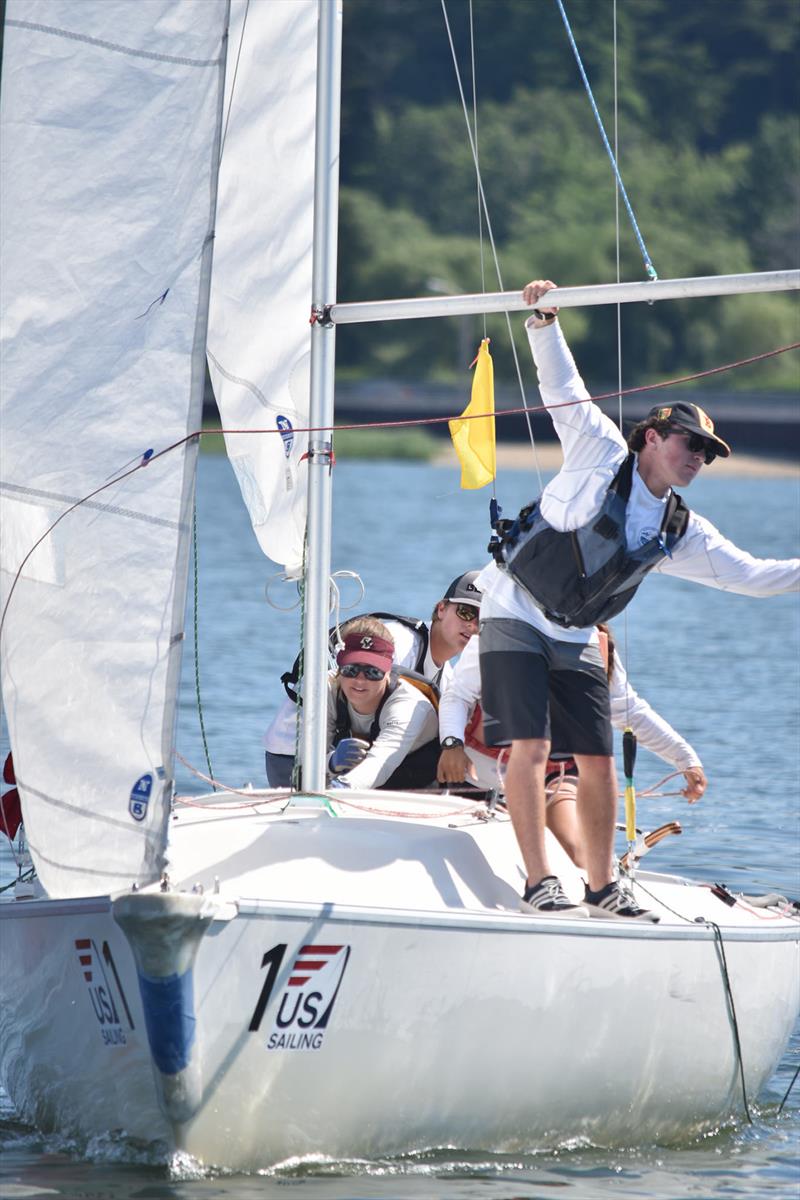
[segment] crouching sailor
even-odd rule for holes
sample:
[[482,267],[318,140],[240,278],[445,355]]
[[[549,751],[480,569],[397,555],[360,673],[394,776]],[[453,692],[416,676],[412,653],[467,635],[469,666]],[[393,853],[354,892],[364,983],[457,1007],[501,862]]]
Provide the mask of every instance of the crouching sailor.
[[[474,582],[479,572],[473,570],[461,574],[452,581],[441,599],[435,604],[430,622],[419,619],[379,612],[368,613],[384,624],[394,645],[394,670],[409,668],[429,680],[440,689],[447,678],[453,661],[477,632],[481,596]],[[300,716],[297,701],[299,657],[292,668],[280,677],[288,695],[279,708],[264,736],[267,777],[271,787],[291,787],[293,782],[294,750]],[[333,629],[330,640],[332,656],[338,631]]]
[[407,670],[393,671],[394,643],[386,627],[375,617],[359,617],[342,628],[344,644],[337,656],[338,672],[329,680],[328,734],[330,787],[401,789],[427,787],[435,782],[439,749],[436,689],[421,676]]
[[[579,770],[578,813],[584,836],[588,882],[584,903],[592,915],[654,920],[613,877],[613,844],[617,790],[612,751],[608,685],[594,626],[623,610],[649,571],[758,597],[800,590],[800,560],[759,560],[727,541],[711,523],[690,511],[673,489],[688,486],[704,467],[731,452],[702,408],[685,402],[656,407],[631,433],[628,446],[613,422],[592,403],[561,332],[554,307],[536,308],[526,324],[544,403],[548,407],[564,453],[563,466],[538,499],[505,528],[492,562],[477,579],[483,594],[480,645],[481,689],[485,740],[489,746],[511,745],[505,783],[506,799],[527,872],[524,901],[537,912],[568,915],[575,908],[550,870],[545,849],[545,774],[550,738],[550,709],[566,717],[570,729],[569,740]],[[535,280],[523,290],[526,303],[536,306],[554,283]]]

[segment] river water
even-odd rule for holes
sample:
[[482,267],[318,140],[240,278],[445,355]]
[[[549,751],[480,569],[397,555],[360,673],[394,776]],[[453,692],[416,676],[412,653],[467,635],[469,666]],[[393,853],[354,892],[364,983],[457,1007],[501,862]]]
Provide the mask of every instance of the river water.
[[[82,1144],[37,1132],[18,1122],[8,1099],[0,1092],[0,1195],[5,1200],[50,1196],[92,1200],[282,1200],[529,1200],[560,1195],[569,1200],[615,1197],[673,1200],[694,1197],[746,1200],[797,1196],[800,1185],[800,1079],[779,1115],[778,1109],[800,1061],[800,1025],[777,1072],[754,1108],[752,1125],[743,1118],[701,1140],[677,1147],[645,1146],[623,1151],[578,1145],[540,1154],[467,1153],[447,1148],[387,1161],[287,1163],[257,1175],[225,1175],[177,1159],[165,1166],[157,1147],[113,1137]],[[614,631],[634,686],[699,750],[710,782],[702,803],[690,809],[679,796],[640,802],[640,821],[647,829],[678,817],[684,835],[661,842],[647,863],[656,869],[725,882],[737,890],[774,890],[800,897],[800,604],[796,595],[758,601],[662,578],[650,580]],[[194,601],[190,590],[177,748],[190,764],[207,772],[197,709],[201,709],[213,772],[224,784],[264,783],[261,735],[280,698],[279,675],[294,659],[299,633],[298,611],[278,611],[264,600],[272,571],[247,525],[230,468],[222,455],[202,455],[198,499],[198,706],[193,645]],[[351,462],[336,467],[333,568],[359,572],[367,592],[361,601],[353,579],[341,579],[342,605],[426,616],[453,576],[486,561],[488,494],[459,492],[456,471],[419,463]],[[711,468],[692,487],[687,499],[739,545],[760,556],[796,556],[800,539],[800,478],[738,478]],[[533,471],[501,471],[499,499],[510,514],[539,489]],[[667,767],[642,750],[636,765],[640,790],[667,774]],[[297,600],[294,587],[272,580],[269,597],[287,609]],[[206,790],[196,775],[181,767],[177,783],[182,793]]]

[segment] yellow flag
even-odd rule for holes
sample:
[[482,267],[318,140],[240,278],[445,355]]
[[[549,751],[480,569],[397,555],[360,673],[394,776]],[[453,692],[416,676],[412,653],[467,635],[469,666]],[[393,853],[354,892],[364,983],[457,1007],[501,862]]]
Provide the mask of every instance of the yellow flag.
[[462,489],[478,489],[495,479],[496,472],[493,365],[489,349],[489,338],[482,340],[476,361],[470,402],[460,418],[449,422],[450,433],[462,467],[461,484]]

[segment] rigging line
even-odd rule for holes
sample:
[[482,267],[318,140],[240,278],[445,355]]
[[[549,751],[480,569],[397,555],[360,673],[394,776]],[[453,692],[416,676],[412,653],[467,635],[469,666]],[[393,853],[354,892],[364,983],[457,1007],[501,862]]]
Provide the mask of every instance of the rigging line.
[[[479,139],[478,134],[477,85],[473,13],[473,0],[469,0],[470,47],[471,63],[473,114],[473,122],[476,152],[478,154]],[[481,291],[486,292],[483,229],[483,222],[480,193],[476,179],[476,194],[479,241],[479,253],[481,276]],[[487,328],[486,313],[483,313],[483,338],[487,339]]]
[[[29,549],[16,571],[0,619],[0,639],[2,634],[10,603],[22,571],[36,549],[70,513],[102,492],[192,441],[212,434],[282,434],[281,429],[274,428],[202,429],[194,431],[156,452],[145,456],[137,465],[107,481],[70,505],[58,516]],[[671,387],[762,361],[789,351],[800,349],[799,341],[763,353],[693,374],[651,384],[640,385],[622,390],[624,396]],[[379,422],[355,422],[316,427],[296,427],[295,433],[319,433],[349,430],[404,428],[425,425],[444,424],[454,420],[486,419],[481,414],[474,417],[457,413],[449,416],[407,419]],[[617,390],[609,393],[601,393],[585,399],[548,406],[552,408],[563,408],[615,398]],[[502,409],[496,412],[496,416],[518,415],[547,411],[547,406],[541,405],[531,408],[527,405],[523,408]]]
[[[242,811],[251,810],[252,815],[273,815],[273,813],[263,814],[255,811],[269,804],[281,802],[286,809],[291,798],[290,790],[283,790],[277,795],[253,800],[248,803],[238,804],[223,801],[218,804],[192,799],[188,796],[176,795],[174,799],[175,806],[220,812]],[[187,764],[197,777],[208,782],[208,777]],[[245,791],[240,789],[234,793],[244,796],[249,794]]]
[[[447,13],[446,0],[441,0],[442,9],[458,88],[467,130],[467,134],[475,168],[479,197],[486,223],[487,231],[491,246],[495,270],[501,291],[503,290],[502,275],[480,169],[476,147],[471,127],[451,29]],[[513,334],[509,313],[505,312],[505,319],[523,407],[520,411],[525,413],[530,443],[534,456],[534,461],[540,489],[543,484],[531,419],[527,416],[528,406],[516,344]]]
[[193,775],[207,783],[213,784],[215,789],[221,789],[227,794],[243,796],[250,798],[250,802],[244,805],[232,804],[223,802],[218,805],[205,803],[195,802],[189,797],[180,795],[175,796],[175,803],[184,806],[204,808],[215,810],[244,809],[272,803],[278,800],[286,800],[289,792],[284,789],[266,789],[276,794],[265,796],[253,790],[226,786],[207,776],[197,768],[175,749],[175,756]]
[[800,1066],[799,1064],[794,1073],[793,1077],[785,1094],[779,1106],[777,1115],[780,1115],[787,1101],[797,1079],[800,1074]]
[[[612,8],[613,46],[613,129],[615,158],[619,162],[619,115],[618,92],[618,45],[617,0],[613,0]],[[617,300],[616,309],[617,374],[618,396],[618,425],[621,435],[623,430],[622,384],[623,374],[621,319],[622,304]],[[621,247],[619,189],[614,187],[616,281],[618,285],[621,280]],[[623,638],[626,664],[630,663],[630,644],[628,614],[626,607],[623,618]],[[626,691],[626,726],[631,727],[631,706],[630,693]]]
[[166,453],[175,448],[186,443],[198,434],[190,434],[176,442],[160,454],[153,455],[149,452],[133,467],[121,473],[73,503],[58,516],[36,541],[26,554],[19,566],[12,582],[0,619],[0,639],[2,633],[11,599],[23,570],[32,555],[38,547],[52,532],[59,523],[74,510],[108,488],[114,486],[145,467],[162,453]]
[[301,691],[304,680],[305,658],[305,644],[304,639],[308,541],[308,523],[306,522],[303,541],[302,568],[297,584],[299,596],[299,642],[297,688],[297,698],[295,716],[294,757],[291,776],[291,791],[300,790],[301,771]]
[[35,878],[35,868],[31,867],[23,873],[22,872],[8,883],[0,887],[0,894],[10,890],[11,888],[15,888],[19,883],[29,882]]
[[199,665],[199,577],[197,531],[197,507],[195,498],[192,522],[193,554],[193,612],[195,687],[200,728],[205,758],[211,783],[216,792],[218,786],[214,777],[206,734],[201,696]]
[[[250,0],[246,0],[244,15],[242,21],[241,31],[229,96],[227,109],[218,158],[218,169],[221,164],[226,141],[229,122],[232,109],[245,30],[249,12]],[[230,25],[228,25],[225,36],[226,46],[230,33]],[[228,20],[230,20],[230,6],[228,12]]]
[[630,219],[644,262],[646,273],[651,280],[657,280],[658,276],[652,263],[641,233],[620,174],[615,156],[607,136],[573,33],[562,0],[556,0],[583,81],[607,152],[609,156],[616,180]]
[[753,1124],[748,1102],[744,1072],[741,1043],[732,989],[721,931],[718,925],[712,921],[705,920],[705,924],[711,927],[714,933],[719,962],[726,993],[726,997],[732,1029],[734,1044],[740,1079],[744,1109],[748,1123]]
[[[438,811],[420,812],[397,810],[386,808],[377,808],[352,800],[345,800],[337,790],[335,797],[330,797],[335,803],[348,808],[380,815],[417,820],[430,820],[461,816],[473,815],[484,801],[472,801],[469,806],[443,812]],[[439,795],[442,793],[426,793],[425,789],[419,789],[423,793],[429,795]]]
[[[477,161],[479,164],[479,151],[476,68],[473,13],[473,0],[469,0],[470,57],[472,86],[472,106],[474,137]],[[481,275],[481,289],[484,293],[486,289],[482,218],[479,191],[476,183],[476,195],[478,215],[479,249],[479,255]],[[490,483],[492,497],[496,504],[497,496],[497,474],[495,461],[495,470]],[[484,312],[482,316],[483,330],[483,338],[487,340],[487,318]],[[492,418],[491,440],[495,440],[495,423]],[[511,330],[509,321],[509,335]]]
[[[399,419],[390,421],[338,423],[334,425],[315,427],[295,427],[295,434],[335,432],[346,430],[389,429],[442,424],[455,420],[485,420],[485,414],[471,415],[456,413],[447,416]],[[655,383],[631,387],[623,390],[621,395],[626,396],[671,387],[754,363],[793,350],[800,349],[800,341],[749,358],[726,364],[700,372]],[[497,410],[494,416],[504,416],[543,413],[555,408],[565,408],[617,398],[619,393],[615,388],[613,391],[557,404],[520,407]],[[218,434],[270,434],[281,433],[279,429],[273,427],[252,429],[242,428],[227,428],[200,430],[189,437]],[[188,441],[188,437],[155,454],[154,459],[168,453]]]

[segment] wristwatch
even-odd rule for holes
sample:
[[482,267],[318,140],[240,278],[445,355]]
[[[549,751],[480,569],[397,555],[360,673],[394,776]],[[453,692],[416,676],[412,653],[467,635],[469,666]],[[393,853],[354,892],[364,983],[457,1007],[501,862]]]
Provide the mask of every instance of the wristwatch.
[[532,313],[534,317],[542,321],[549,322],[556,320],[556,313],[545,313],[536,308],[532,308]]
[[463,740],[454,736],[449,736],[440,741],[441,749],[445,750],[457,748],[462,748],[464,744]]

